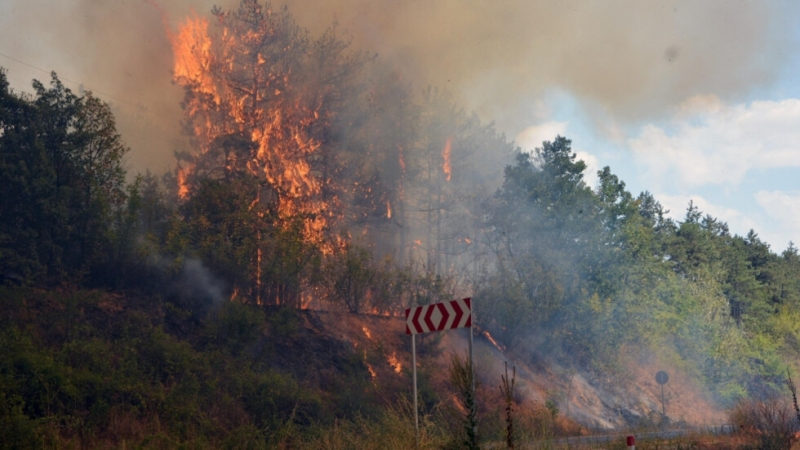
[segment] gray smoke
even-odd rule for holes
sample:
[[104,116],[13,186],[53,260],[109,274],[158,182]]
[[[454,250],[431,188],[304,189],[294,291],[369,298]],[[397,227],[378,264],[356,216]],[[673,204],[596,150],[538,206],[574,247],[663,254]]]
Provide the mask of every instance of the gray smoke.
[[202,300],[209,303],[215,307],[219,306],[226,299],[224,294],[225,290],[223,282],[216,278],[206,266],[199,260],[192,258],[188,258],[184,263],[181,273],[179,287],[181,290],[180,295],[185,297]]
[[[537,98],[554,89],[568,91],[581,101],[590,113],[605,113],[620,123],[656,117],[691,95],[713,93],[724,99],[735,99],[755,87],[768,85],[782,68],[783,56],[791,44],[796,6],[784,1],[745,2],[728,0],[643,2],[635,0],[586,1],[582,0],[445,0],[434,2],[415,0],[334,0],[330,1],[288,0],[288,6],[300,24],[317,34],[338,20],[339,29],[350,34],[356,47],[378,52],[383,60],[392,62],[419,86],[434,85],[449,89],[470,108],[479,111],[485,120],[496,120],[500,130],[512,136],[531,124]],[[206,16],[214,2],[203,0],[188,2],[175,0],[151,1],[74,0],[55,2],[40,0],[9,0],[0,7],[0,52],[59,74],[97,92],[116,107],[121,132],[133,149],[129,160],[134,169],[150,168],[159,171],[173,164],[172,152],[182,145],[179,130],[181,89],[171,83],[171,52],[159,8],[165,11],[172,28],[191,12]],[[13,69],[11,80],[48,77],[0,56],[0,65]],[[220,5],[231,9],[239,2],[227,0]]]

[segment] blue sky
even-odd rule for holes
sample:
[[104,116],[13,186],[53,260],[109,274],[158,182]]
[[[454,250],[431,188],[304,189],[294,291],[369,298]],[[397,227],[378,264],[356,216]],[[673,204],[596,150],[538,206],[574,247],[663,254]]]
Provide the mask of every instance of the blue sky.
[[649,190],[670,212],[671,217],[681,221],[690,199],[703,211],[728,223],[733,233],[743,235],[752,228],[779,253],[791,242],[800,243],[800,90],[781,89],[780,95],[768,100],[758,99],[736,102],[725,102],[712,95],[687,99],[683,106],[692,112],[678,112],[667,118],[621,127],[621,134],[612,138],[596,128],[595,121],[569,93],[559,93],[548,97],[549,113],[518,134],[515,141],[524,148],[534,148],[558,133],[569,137],[578,156],[589,164],[587,183],[596,185],[595,171],[607,165],[625,182],[633,194]]
[[[317,33],[336,19],[357,47],[373,50],[403,71],[413,83],[442,86],[524,148],[533,148],[561,133],[572,140],[577,154],[595,171],[608,164],[635,195],[647,189],[680,220],[690,199],[703,211],[728,223],[732,232],[742,235],[752,228],[779,253],[792,241],[800,243],[800,4],[792,0],[739,1],[729,0],[681,0],[657,1],[623,0],[440,0],[436,2],[381,0],[288,0],[289,7],[301,25]],[[147,168],[160,172],[173,164],[173,151],[183,145],[179,133],[181,91],[170,82],[171,55],[159,7],[165,11],[171,27],[193,11],[204,15],[215,2],[229,6],[237,1],[119,0],[3,0],[0,4],[0,66],[7,68],[14,89],[29,90],[30,78],[47,79],[46,71],[56,70],[70,88],[87,87],[113,105],[122,134],[132,148],[128,163],[135,171]]]

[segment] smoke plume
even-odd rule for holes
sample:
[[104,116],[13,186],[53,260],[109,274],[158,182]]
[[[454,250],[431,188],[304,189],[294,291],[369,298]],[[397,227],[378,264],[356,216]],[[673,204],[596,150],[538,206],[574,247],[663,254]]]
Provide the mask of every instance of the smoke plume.
[[[338,21],[338,29],[350,35],[356,48],[377,52],[382,60],[392,62],[420,87],[432,85],[448,89],[488,120],[496,120],[501,130],[512,136],[531,124],[537,98],[554,89],[569,92],[581,101],[590,113],[604,114],[621,123],[657,117],[690,96],[711,93],[727,100],[742,96],[751,88],[768,84],[782,67],[781,55],[790,43],[792,30],[786,2],[688,1],[643,2],[632,0],[593,1],[489,0],[396,1],[392,0],[288,0],[289,11],[315,35]],[[129,163],[136,169],[151,168],[159,171],[172,164],[172,151],[181,144],[179,131],[181,90],[171,83],[171,53],[161,10],[171,27],[193,11],[205,16],[214,2],[203,0],[130,1],[76,0],[57,2],[11,0],[0,7],[0,52],[84,85],[115,106],[122,135],[133,148]],[[0,65],[12,69],[11,78],[18,90],[32,78],[47,79],[46,75],[1,57]],[[226,0],[220,6],[234,9],[238,2]]]

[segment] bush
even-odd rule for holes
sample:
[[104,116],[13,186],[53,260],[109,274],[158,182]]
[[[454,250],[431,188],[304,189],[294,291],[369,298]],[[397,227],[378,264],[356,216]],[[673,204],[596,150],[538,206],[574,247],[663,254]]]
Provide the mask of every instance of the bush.
[[217,346],[227,349],[234,355],[238,354],[259,337],[265,322],[264,313],[260,307],[234,302],[225,302],[216,313],[211,316],[207,324],[207,331],[210,341]]
[[[416,434],[414,422],[413,404],[408,401],[400,401],[397,405],[386,407],[373,419],[358,417],[351,421],[338,421],[332,426],[319,430],[318,435],[309,439],[299,448],[316,449],[323,448],[332,450],[347,449],[381,450],[406,449],[415,448],[416,440]],[[419,448],[423,450],[445,448],[447,437],[445,431],[437,422],[433,414],[419,414]]]
[[9,398],[6,393],[0,390],[0,446],[4,448],[26,449],[29,448],[34,449],[43,447],[42,437],[37,427],[37,423],[24,414],[23,409],[24,402],[19,396],[13,395]]
[[731,423],[742,433],[758,441],[758,448],[764,450],[773,450],[790,449],[797,438],[797,434],[800,428],[792,407],[789,402],[778,398],[771,398],[763,400],[746,399],[739,402],[733,409],[730,414]]

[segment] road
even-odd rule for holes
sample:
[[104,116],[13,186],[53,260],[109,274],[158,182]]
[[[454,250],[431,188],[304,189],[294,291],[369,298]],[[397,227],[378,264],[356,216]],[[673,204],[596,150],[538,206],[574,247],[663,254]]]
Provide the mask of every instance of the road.
[[[625,442],[627,435],[635,435],[637,442],[663,439],[664,440],[693,435],[694,434],[711,435],[715,436],[732,434],[734,428],[730,425],[722,425],[718,426],[694,427],[654,431],[630,432],[615,434],[582,436],[574,437],[561,438],[553,440],[545,440],[530,442],[520,445],[520,448],[561,448],[565,447],[569,448],[578,447],[588,444],[602,444],[616,441],[621,442]],[[505,447],[505,443],[491,443],[484,447],[487,449],[501,449]]]

